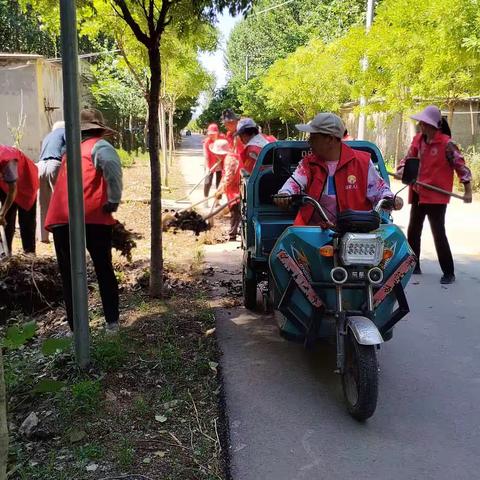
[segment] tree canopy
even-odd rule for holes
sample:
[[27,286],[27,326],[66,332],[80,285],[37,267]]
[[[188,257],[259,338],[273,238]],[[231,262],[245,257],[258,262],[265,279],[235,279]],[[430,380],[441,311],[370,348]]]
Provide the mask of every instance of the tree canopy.
[[[236,26],[228,42],[226,60],[230,75],[228,90],[236,96],[229,101],[237,104],[241,113],[252,116],[260,123],[277,118],[285,122],[305,120],[320,110],[338,111],[344,102],[357,102],[362,95],[368,98],[365,112],[382,111],[391,116],[417,108],[418,102],[435,103],[450,110],[450,121],[457,103],[462,98],[480,95],[480,5],[478,0],[426,0],[420,4],[414,0],[384,0],[378,3],[372,28],[366,33],[364,24],[365,1],[293,2],[268,11],[274,1],[260,0],[250,15]],[[368,68],[362,66],[366,57]]]

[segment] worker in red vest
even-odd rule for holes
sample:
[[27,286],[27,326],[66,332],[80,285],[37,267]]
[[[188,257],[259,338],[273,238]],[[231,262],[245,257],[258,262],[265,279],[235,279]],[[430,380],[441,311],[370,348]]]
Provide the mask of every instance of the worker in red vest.
[[[292,200],[290,196],[294,194],[305,193],[318,201],[327,215],[330,224],[335,224],[337,213],[349,209],[361,211],[369,211],[381,200],[385,198],[393,199],[393,195],[389,187],[379,174],[370,158],[370,153],[354,150],[342,142],[345,130],[343,122],[338,116],[332,113],[320,113],[308,124],[295,125],[298,131],[310,133],[309,141],[312,151],[310,155],[304,157],[293,174],[294,179],[288,179],[279,192],[280,197],[275,198],[274,202],[280,207],[288,208]],[[325,225],[324,221],[309,203],[300,207],[294,225]],[[395,208],[400,209],[403,204],[402,198],[396,197],[395,202]]]
[[[111,214],[118,209],[122,193],[122,174],[120,158],[112,145],[103,138],[115,132],[104,124],[103,114],[95,109],[86,109],[81,112],[81,130],[82,134],[81,151],[81,158],[83,181],[86,245],[91,257],[97,277],[108,332],[118,331],[119,309],[119,301],[118,284],[112,264],[112,227],[116,222]],[[66,155],[64,155],[50,203],[44,227],[53,234],[54,243],[63,284],[63,290],[69,326],[73,331],[73,315],[69,234],[69,220]]]
[[240,138],[234,134],[237,132],[237,127],[240,117],[231,109],[227,109],[222,112],[221,120],[227,132],[226,137],[229,143],[230,151],[236,154],[241,155],[245,147]]
[[238,123],[235,135],[240,138],[245,147],[241,155],[242,164],[241,168],[245,170],[249,173],[253,171],[256,161],[263,147],[268,144],[276,141],[275,137],[260,133],[259,128],[255,122],[250,118],[243,118]]
[[230,241],[235,241],[238,234],[241,219],[240,202],[240,161],[238,155],[230,151],[229,147],[228,140],[224,139],[218,139],[210,148],[215,155],[223,158],[224,169],[222,175],[222,179],[216,194],[216,199],[221,199],[223,194],[225,194],[229,203],[230,219],[230,228],[228,233]]
[[205,178],[204,189],[204,197],[207,198],[209,194],[212,183],[215,175],[215,186],[217,190],[221,180],[223,165],[219,158],[214,155],[209,147],[219,138],[224,138],[225,136],[220,133],[218,125],[212,122],[207,129],[207,136],[203,143],[203,147],[205,164],[205,168],[210,174]]
[[[416,157],[420,159],[420,165],[417,179],[420,182],[439,187],[449,192],[453,190],[454,173],[456,173],[465,190],[465,203],[472,203],[472,189],[471,184],[472,176],[458,147],[451,139],[451,133],[447,121],[442,118],[441,112],[436,106],[430,105],[418,114],[410,117],[419,122],[420,132],[414,137],[406,157],[399,163],[398,174],[402,173],[406,159],[410,157]],[[410,218],[408,229],[408,240],[419,261],[413,273],[421,274],[420,262],[421,238],[424,220],[428,217],[439,261],[443,274],[440,280],[442,284],[452,284],[455,280],[454,263],[445,228],[445,216],[450,197],[444,194],[438,193],[418,185],[412,185],[410,189],[409,201],[411,205]]]
[[0,225],[4,225],[8,248],[11,253],[15,230],[16,218],[18,214],[22,246],[25,253],[35,253],[36,247],[35,235],[36,227],[36,199],[39,186],[38,171],[35,163],[18,149],[4,145],[0,145],[0,201],[2,205],[0,212]]

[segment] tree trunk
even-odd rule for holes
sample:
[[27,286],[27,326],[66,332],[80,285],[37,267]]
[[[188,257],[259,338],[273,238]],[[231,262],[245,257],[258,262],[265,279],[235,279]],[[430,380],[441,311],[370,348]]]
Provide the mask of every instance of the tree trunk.
[[148,139],[151,173],[151,242],[150,265],[150,280],[149,291],[151,296],[156,297],[161,297],[163,289],[163,261],[162,238],[161,211],[161,174],[159,154],[159,120],[158,115],[160,99],[161,72],[160,53],[160,47],[157,43],[156,45],[151,45],[148,52],[151,75],[150,80],[150,89],[148,99],[148,108],[149,112],[148,121],[148,128],[149,132]]
[[128,125],[129,131],[129,152],[131,152],[135,149],[134,138],[133,127],[132,116],[130,113],[129,118],[129,127]]
[[395,167],[398,167],[398,165],[400,158],[400,153],[401,143],[403,128],[403,111],[399,113],[399,125],[397,131],[396,145],[395,152]]
[[450,129],[452,129],[454,116],[455,107],[455,103],[456,102],[452,101],[448,103],[448,110],[449,108],[448,115],[448,123],[450,127]]
[[159,112],[160,132],[160,136],[161,156],[163,169],[163,184],[168,187],[168,170],[167,151],[168,147],[167,143],[166,122],[166,115],[164,101],[160,99]]
[[8,448],[9,440],[7,422],[7,408],[5,384],[3,361],[3,355],[0,347],[0,480],[5,480],[6,476],[8,461]]
[[173,126],[174,118],[174,105],[172,104],[169,110],[169,133],[168,138],[169,142],[168,157],[169,155],[168,161],[170,166],[172,166],[173,162],[174,139],[174,124]]

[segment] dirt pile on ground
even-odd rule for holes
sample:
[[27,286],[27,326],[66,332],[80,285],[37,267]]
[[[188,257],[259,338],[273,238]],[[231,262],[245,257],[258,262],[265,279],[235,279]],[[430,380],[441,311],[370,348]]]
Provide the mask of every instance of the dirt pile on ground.
[[163,223],[164,229],[185,230],[192,230],[197,236],[202,232],[207,231],[210,227],[207,221],[206,222],[200,214],[193,210],[188,210],[186,211],[174,213],[170,211],[166,211],[164,216]]
[[136,239],[140,239],[141,235],[125,228],[124,223],[118,222],[113,226],[112,237],[112,247],[120,252],[121,255],[125,257],[128,261],[132,261],[132,251],[137,245],[135,241]]
[[62,283],[55,258],[45,257],[37,257],[25,255],[19,255],[0,261],[0,320],[2,321],[14,310],[19,310],[26,314],[31,314],[59,301],[62,297]]

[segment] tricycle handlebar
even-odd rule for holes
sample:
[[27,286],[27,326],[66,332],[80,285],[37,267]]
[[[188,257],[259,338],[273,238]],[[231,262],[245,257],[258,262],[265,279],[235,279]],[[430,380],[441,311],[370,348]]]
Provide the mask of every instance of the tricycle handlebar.
[[331,224],[324,210],[318,201],[311,197],[305,194],[298,194],[286,195],[278,194],[276,195],[272,195],[272,198],[290,198],[294,203],[298,200],[300,205],[307,204],[311,204],[318,213],[319,213],[326,224]]

